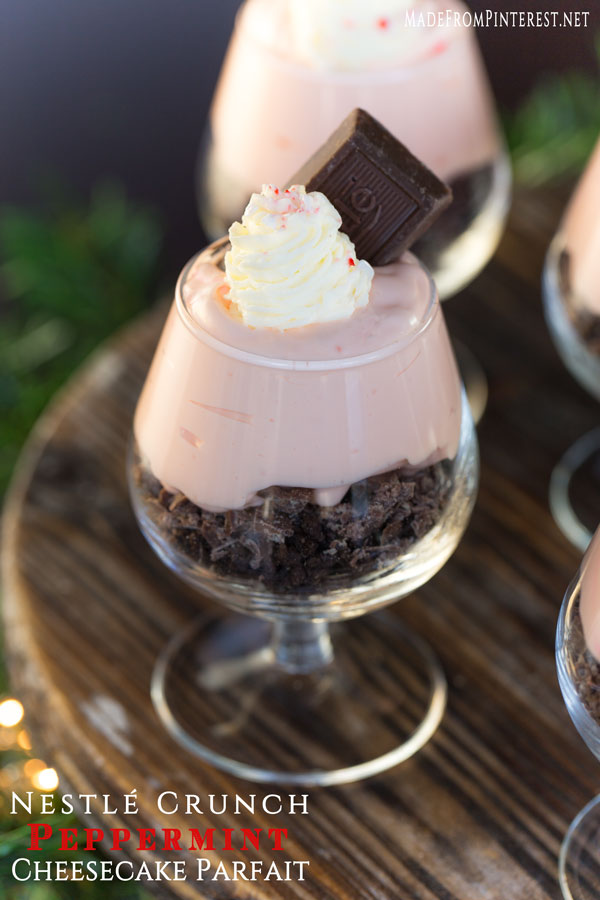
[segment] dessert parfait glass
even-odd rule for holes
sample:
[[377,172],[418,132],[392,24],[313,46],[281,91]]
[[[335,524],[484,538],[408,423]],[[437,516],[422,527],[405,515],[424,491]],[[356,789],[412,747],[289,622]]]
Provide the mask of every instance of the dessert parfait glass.
[[[568,711],[578,731],[593,754],[600,760],[600,664],[588,648],[581,613],[582,602],[598,606],[600,602],[600,533],[598,531],[575,578],[566,592],[559,618],[556,639],[556,656],[559,682]],[[600,796],[597,796],[580,811],[569,828],[562,844],[559,859],[559,878],[563,896],[568,900],[596,900],[600,894]],[[591,591],[596,595],[584,598],[584,593]]]
[[[285,185],[355,107],[366,109],[453,189],[454,204],[414,249],[430,270],[443,300],[458,291],[474,278],[495,251],[509,207],[511,174],[504,142],[497,120],[494,102],[468,9],[460,3],[432,0],[408,3],[404,0],[379,0],[371,5],[356,1],[342,5],[332,0],[246,0],[240,9],[212,103],[209,124],[197,166],[198,204],[204,228],[211,240],[221,236],[240,215],[250,194],[268,182]],[[442,25],[428,26],[426,16],[443,12]]]
[[[510,204],[511,170],[491,91],[468,8],[452,0],[379,0],[369,5],[360,0],[342,4],[329,0],[246,0],[239,12],[213,100],[210,117],[197,164],[197,196],[203,228],[210,239],[217,239],[242,212],[248,196],[267,182],[285,184],[356,106],[368,111],[453,189],[454,204],[413,248],[434,276],[441,299],[447,299],[472,281],[489,260],[497,247]],[[466,345],[456,342],[455,347],[475,421],[481,417],[487,402],[487,380],[479,362]],[[432,28],[421,16],[442,15],[442,24]]]
[[[597,213],[600,202],[600,140],[575,191],[547,253],[542,282],[546,320],[554,342],[567,368],[584,389],[600,401],[600,218]],[[549,492],[550,506],[557,524],[574,545],[583,551],[589,543],[594,525],[600,517],[600,428],[594,428],[568,448],[552,473]]]
[[196,304],[215,292],[228,243],[225,238],[208,247],[183,270],[176,288],[176,296],[137,406],[129,465],[130,494],[137,519],[150,545],[169,568],[218,604],[204,604],[201,618],[173,638],[157,662],[152,685],[153,700],[163,724],[184,747],[223,770],[257,781],[324,785],[356,780],[384,770],[414,754],[435,732],[445,709],[446,685],[442,669],[429,646],[387,613],[364,616],[414,591],[442,568],[462,537],[474,502],[478,473],[477,441],[432,279],[419,265],[413,267],[425,292],[421,313],[402,334],[387,334],[378,346],[361,355],[303,359],[255,352],[218,339],[196,314]]

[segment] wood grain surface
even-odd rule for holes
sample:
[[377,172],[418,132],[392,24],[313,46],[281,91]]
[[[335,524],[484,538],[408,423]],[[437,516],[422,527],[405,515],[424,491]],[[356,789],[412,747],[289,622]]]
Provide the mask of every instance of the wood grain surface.
[[[436,737],[413,759],[382,777],[347,787],[309,791],[309,816],[204,816],[200,827],[288,827],[288,859],[310,860],[305,882],[212,882],[204,888],[191,881],[161,886],[169,897],[312,898],[319,900],[542,900],[559,897],[556,862],[561,840],[572,817],[597,789],[599,768],[570,724],[556,683],[553,648],[555,624],[562,595],[580,560],[550,518],[546,490],[552,466],[570,442],[598,422],[598,406],[573,383],[552,346],[542,317],[539,284],[543,253],[561,212],[563,195],[522,194],[516,197],[509,230],[494,261],[469,289],[446,305],[451,330],[476,352],[490,377],[490,402],[479,431],[483,469],[479,498],[471,525],[455,556],[425,588],[391,609],[431,641],[444,663],[450,686],[449,708]],[[124,460],[133,408],[165,314],[163,309],[138,322],[97,354],[66,388],[37,427],[24,454],[6,510],[4,548],[6,642],[14,687],[22,698],[41,753],[57,767],[64,783],[77,792],[120,795],[137,787],[140,815],[105,817],[104,825],[180,827],[198,824],[181,815],[157,817],[154,800],[161,789],[198,794],[263,795],[271,791],[220,774],[177,747],[158,724],[148,694],[154,659],[171,635],[194,616],[200,601],[156,560],[135,526],[125,491]],[[231,859],[272,859],[268,854],[228,854]]]

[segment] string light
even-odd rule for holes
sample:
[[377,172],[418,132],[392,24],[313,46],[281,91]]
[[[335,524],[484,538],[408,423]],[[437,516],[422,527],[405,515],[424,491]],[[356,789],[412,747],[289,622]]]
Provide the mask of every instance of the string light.
[[51,768],[45,768],[33,775],[31,779],[33,785],[37,790],[48,792],[54,791],[58,787],[59,781],[58,775],[55,769]]
[[[59,778],[55,769],[48,767],[44,761],[39,759],[29,759],[24,763],[22,771],[36,789],[45,792],[51,792],[57,789],[59,782]],[[0,702],[0,727],[8,729],[14,728],[24,719],[24,708],[21,702],[14,698],[9,698]],[[25,729],[21,729],[16,737],[10,737],[10,743],[15,742],[22,750],[31,751],[31,743],[29,735]],[[4,783],[15,779],[15,775],[10,765],[4,767],[0,774],[0,782]],[[0,734],[0,745],[5,744],[4,735]]]
[[7,789],[13,786],[13,785],[22,781],[23,771],[21,765],[15,762],[16,763],[11,763],[3,767],[0,771],[0,788]]
[[47,768],[46,763],[42,760],[34,758],[26,761],[23,768],[25,775],[31,779],[43,770]]
[[31,751],[31,741],[28,732],[22,728],[17,737],[17,743],[20,748],[26,751]]
[[5,751],[14,748],[16,742],[16,738],[14,733],[14,729],[10,728],[0,728],[0,751]]
[[22,704],[14,698],[4,700],[0,704],[0,726],[8,728],[11,728],[20,723],[24,715],[24,709]]

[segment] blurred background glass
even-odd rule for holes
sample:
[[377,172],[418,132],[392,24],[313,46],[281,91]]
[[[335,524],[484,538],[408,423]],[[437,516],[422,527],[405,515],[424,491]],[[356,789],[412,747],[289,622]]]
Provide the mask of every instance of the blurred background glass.
[[[412,248],[434,276],[440,298],[447,299],[469,283],[486,264],[497,247],[509,207],[511,174],[474,27],[425,30],[402,26],[402,20],[374,19],[384,6],[370,8],[363,21],[348,23],[346,6],[332,13],[325,32],[317,38],[293,41],[299,27],[312,35],[310,23],[319,21],[317,10],[289,0],[247,0],[240,9],[214,95],[197,167],[197,196],[200,218],[208,237],[214,241],[226,233],[232,221],[239,220],[251,194],[267,182],[284,186],[357,106],[367,110],[453,190],[453,204]],[[350,44],[354,51],[368,45],[361,66],[341,68],[353,57],[345,49]],[[383,48],[389,48],[385,64],[377,58]]]
[[[600,290],[599,283],[600,223],[598,217],[598,206],[600,199],[600,135],[596,147],[570,200],[547,254],[542,282],[546,318],[551,335],[565,365],[579,384],[595,398],[600,401]],[[550,506],[556,522],[566,536],[581,552],[587,548],[600,514],[600,427],[596,427],[571,445],[554,468],[550,482],[549,495]],[[583,490],[577,490],[577,481]]]

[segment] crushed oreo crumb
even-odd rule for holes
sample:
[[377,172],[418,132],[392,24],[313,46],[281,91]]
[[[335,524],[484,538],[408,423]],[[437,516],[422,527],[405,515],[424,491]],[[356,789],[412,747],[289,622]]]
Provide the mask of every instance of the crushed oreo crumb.
[[259,493],[260,505],[219,513],[204,511],[180,493],[168,492],[144,465],[138,464],[135,475],[145,512],[177,550],[220,575],[251,579],[276,592],[311,592],[330,581],[341,587],[341,578],[348,583],[360,576],[392,564],[436,524],[446,504],[451,485],[449,460],[415,471],[398,469],[368,478],[351,486],[341,501],[333,507],[322,507],[312,502],[312,489],[273,486]]
[[563,250],[560,255],[559,262],[559,279],[561,291],[566,300],[568,313],[571,322],[589,351],[595,355],[600,355],[600,317],[590,312],[574,302],[570,274],[570,255],[567,250]]
[[569,653],[571,660],[571,676],[579,697],[587,711],[594,720],[600,723],[600,664],[590,652],[586,645],[579,608],[579,598],[577,598],[571,619],[568,636]]

